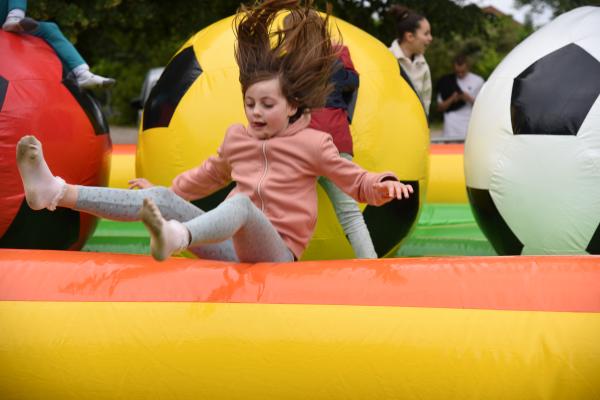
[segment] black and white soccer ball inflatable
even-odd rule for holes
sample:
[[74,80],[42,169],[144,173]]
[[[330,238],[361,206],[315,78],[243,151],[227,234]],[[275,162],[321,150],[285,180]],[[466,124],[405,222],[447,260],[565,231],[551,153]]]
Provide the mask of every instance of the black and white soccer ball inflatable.
[[519,44],[498,66],[482,89],[475,103],[465,146],[465,173],[469,200],[478,224],[499,254],[600,254],[600,7],[580,7],[560,16]]

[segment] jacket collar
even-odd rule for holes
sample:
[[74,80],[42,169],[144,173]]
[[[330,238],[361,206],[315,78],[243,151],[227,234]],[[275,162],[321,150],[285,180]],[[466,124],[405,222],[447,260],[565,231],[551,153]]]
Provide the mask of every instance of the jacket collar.
[[412,63],[417,64],[425,63],[425,60],[424,55],[420,54],[415,55],[414,60],[414,61],[407,57],[403,51],[397,39],[395,39],[392,43],[389,49],[390,49],[395,58],[401,60],[405,60]]

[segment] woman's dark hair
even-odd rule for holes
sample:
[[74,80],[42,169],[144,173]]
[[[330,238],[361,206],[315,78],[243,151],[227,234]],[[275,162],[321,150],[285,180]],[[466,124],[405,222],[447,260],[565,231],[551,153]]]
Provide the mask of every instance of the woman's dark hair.
[[[279,77],[282,93],[289,103],[303,112],[324,106],[327,98],[333,88],[329,81],[337,58],[328,27],[328,15],[324,19],[312,8],[312,0],[265,0],[248,7],[243,5],[234,19],[234,29],[237,39],[235,50],[235,56],[240,72],[239,80],[244,94],[251,85],[257,82]],[[285,27],[278,27],[273,23],[277,15],[283,11],[289,11],[290,17],[286,19]]]
[[420,22],[426,17],[404,6],[395,4],[397,5],[392,5],[389,9],[389,14],[393,16],[395,20],[396,31],[396,35],[399,42],[403,41],[405,33],[409,32],[414,34],[420,26]]

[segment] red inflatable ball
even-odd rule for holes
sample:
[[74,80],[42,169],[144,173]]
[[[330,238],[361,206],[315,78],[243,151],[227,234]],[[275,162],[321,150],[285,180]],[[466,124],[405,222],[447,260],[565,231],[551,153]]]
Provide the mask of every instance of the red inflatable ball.
[[94,230],[97,220],[90,215],[62,208],[53,211],[32,211],[25,201],[23,188],[16,164],[16,144],[23,135],[33,134],[42,142],[45,158],[53,173],[74,184],[102,186],[107,184],[110,164],[111,143],[108,133],[108,125],[97,103],[89,93],[81,90],[67,72],[51,47],[43,40],[30,35],[8,33],[0,30],[0,242],[2,248],[80,249]]

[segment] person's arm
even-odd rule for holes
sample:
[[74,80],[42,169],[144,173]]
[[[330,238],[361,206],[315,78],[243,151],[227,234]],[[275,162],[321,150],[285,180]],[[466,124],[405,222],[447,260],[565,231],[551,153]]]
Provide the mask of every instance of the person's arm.
[[332,78],[333,82],[345,93],[350,93],[355,91],[359,86],[359,76],[353,65],[348,48],[344,46],[340,49],[339,56],[339,60],[340,64],[338,70],[334,74]]
[[468,93],[467,92],[463,92],[458,95],[458,99],[468,103],[473,104],[475,100],[475,98]]
[[379,206],[388,202],[395,198],[397,199],[408,198],[413,191],[413,188],[400,182],[394,174],[390,172],[382,173],[373,173],[365,170],[353,162],[340,157],[338,152],[329,134],[324,136],[320,144],[320,157],[319,174],[328,178],[342,190],[359,202],[367,203],[372,205]]
[[187,200],[194,200],[202,198],[224,187],[231,182],[231,169],[226,157],[223,156],[223,151],[227,138],[227,134],[224,142],[219,148],[216,156],[211,156],[199,166],[183,172],[175,177],[171,185],[170,189],[183,198]]
[[[437,106],[438,113],[439,112],[444,112],[455,103],[459,101],[461,101],[461,96],[462,95],[457,92],[455,92],[445,100],[441,101],[438,101]],[[441,97],[438,97],[439,100],[441,100]]]
[[354,91],[358,88],[359,84],[359,79],[358,74],[354,71],[350,69],[345,68],[340,64],[332,76],[332,80],[336,86],[341,92],[346,93],[350,93]]

